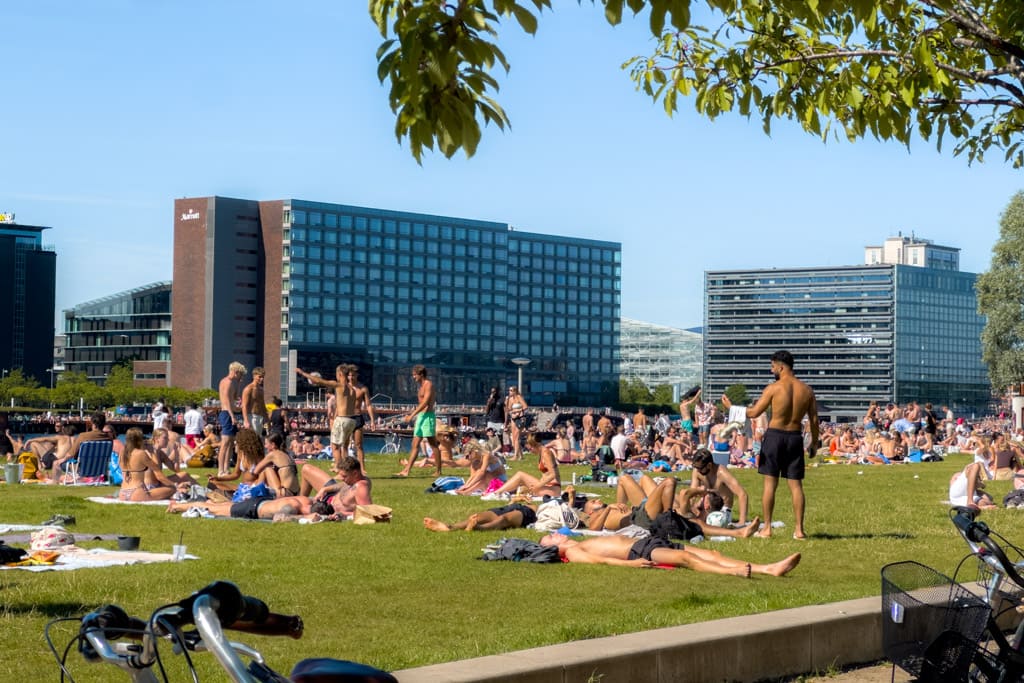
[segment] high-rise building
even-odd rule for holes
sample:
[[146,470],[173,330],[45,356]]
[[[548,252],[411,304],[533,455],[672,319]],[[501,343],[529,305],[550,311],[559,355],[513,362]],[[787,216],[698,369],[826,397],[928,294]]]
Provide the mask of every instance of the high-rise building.
[[42,243],[42,231],[50,228],[15,223],[13,214],[0,214],[0,317],[5,323],[0,328],[0,369],[7,371],[17,368],[43,385],[48,385],[53,362],[53,347],[49,344],[54,338],[56,258],[53,248]]
[[[729,385],[742,384],[756,397],[770,381],[769,356],[780,348],[790,351],[796,359],[796,374],[815,390],[825,419],[846,420],[862,417],[870,400],[903,404],[912,400],[947,405],[962,414],[983,413],[991,400],[991,388],[981,356],[980,336],[985,322],[976,309],[975,274],[925,265],[878,262],[874,265],[838,267],[712,271],[705,272],[704,395],[719,396]],[[946,254],[957,250],[939,248]]]
[[621,246],[617,243],[523,232],[500,223],[291,199],[268,202],[205,196],[175,201],[172,384],[188,389],[215,386],[232,360],[265,367],[267,394],[300,395],[309,388],[296,380],[295,367],[332,376],[334,366],[342,362],[359,364],[363,380],[382,401],[414,401],[416,388],[408,369],[417,362],[427,366],[442,403],[483,403],[490,388],[516,382],[514,358],[530,360],[524,371],[524,392],[531,404],[608,404],[614,400],[618,389]]
[[65,311],[65,334],[64,365],[66,372],[84,372],[91,381],[103,384],[115,363],[129,360],[140,364],[144,371],[134,370],[145,376],[135,378],[138,385],[167,386],[171,347],[171,283],[165,281],[142,286],[83,303]]

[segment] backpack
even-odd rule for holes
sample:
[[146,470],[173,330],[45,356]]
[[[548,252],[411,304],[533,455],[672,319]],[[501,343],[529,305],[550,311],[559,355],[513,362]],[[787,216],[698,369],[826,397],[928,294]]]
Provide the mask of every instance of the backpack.
[[1013,489],[1004,497],[1003,502],[1004,507],[1011,508],[1016,508],[1024,505],[1024,489]]
[[580,519],[572,507],[558,499],[554,499],[539,506],[537,510],[537,521],[532,525],[534,529],[547,532],[556,531],[564,527],[574,529],[580,527]]
[[188,467],[194,467],[201,468],[213,466],[216,456],[213,448],[208,445],[201,449],[194,451],[192,455],[187,462]]
[[27,554],[25,550],[7,545],[4,541],[0,540],[0,565],[19,562],[26,558]]
[[115,485],[120,485],[123,481],[123,474],[120,463],[118,452],[111,452],[110,461],[108,467],[108,482]]
[[465,484],[462,478],[454,476],[443,476],[436,479],[425,491],[427,493],[438,493],[445,492],[459,488]]
[[535,542],[519,538],[502,538],[498,543],[489,545],[485,548],[482,559],[490,561],[497,561],[502,560],[520,562],[543,563],[555,563],[560,561],[558,548],[554,546],[545,547]]
[[17,463],[23,466],[23,472],[21,476],[21,480],[36,480],[39,467],[38,457],[34,452],[26,451],[18,455]]
[[650,531],[652,536],[656,536],[666,539],[676,538],[688,541],[703,535],[701,527],[695,523],[683,517],[673,510],[667,510],[657,515],[651,524]]

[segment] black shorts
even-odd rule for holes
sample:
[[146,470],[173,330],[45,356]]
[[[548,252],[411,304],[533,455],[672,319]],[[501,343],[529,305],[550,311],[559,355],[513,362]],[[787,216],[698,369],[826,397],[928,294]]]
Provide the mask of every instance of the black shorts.
[[523,528],[535,523],[537,518],[536,513],[533,509],[523,504],[518,503],[515,503],[489,510],[496,515],[501,516],[513,512],[519,512],[522,516],[523,520],[522,525]]
[[355,422],[355,426],[353,431],[357,431],[363,429],[365,422],[364,416],[360,414],[361,415],[352,416],[352,418]]
[[645,507],[642,505],[633,508],[628,518],[622,521],[627,522],[622,526],[635,525],[649,531],[651,531],[652,521],[647,512]]
[[44,469],[48,470],[52,469],[54,462],[58,459],[54,451],[50,450],[40,458],[40,463],[43,468]]
[[269,497],[255,496],[240,502],[232,504],[230,511],[231,518],[254,519],[259,519],[258,511],[260,504],[273,499]]
[[768,428],[762,439],[758,472],[763,475],[786,478],[792,480],[802,480],[805,476],[804,447],[803,435],[801,431],[791,431]]
[[682,545],[670,542],[666,539],[656,536],[638,540],[634,543],[629,552],[628,560],[643,559],[653,561],[651,556],[654,550],[660,548],[665,548],[678,550],[683,549]]

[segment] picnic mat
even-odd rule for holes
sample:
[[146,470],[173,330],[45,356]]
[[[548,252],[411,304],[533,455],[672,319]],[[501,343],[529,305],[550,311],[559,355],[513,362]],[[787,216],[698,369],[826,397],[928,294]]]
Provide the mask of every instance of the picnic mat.
[[171,500],[143,501],[125,501],[121,500],[115,496],[92,496],[85,499],[91,502],[103,504],[117,504],[140,505],[160,506],[167,507]]
[[[135,551],[121,551],[102,549],[85,549],[74,546],[69,546],[58,549],[61,554],[57,559],[55,564],[0,565],[0,569],[5,570],[19,569],[36,572],[70,570],[85,568],[105,567],[160,562],[170,562],[174,559],[170,553],[158,553]],[[185,560],[195,560],[200,558],[190,554],[185,554]]]

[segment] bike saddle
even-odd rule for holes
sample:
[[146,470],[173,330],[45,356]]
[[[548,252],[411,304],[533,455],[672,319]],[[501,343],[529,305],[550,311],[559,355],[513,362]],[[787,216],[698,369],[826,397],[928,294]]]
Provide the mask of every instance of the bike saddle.
[[371,666],[350,661],[325,658],[312,658],[302,660],[296,664],[290,676],[293,683],[398,683],[397,679],[389,673]]

